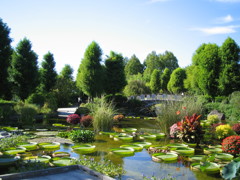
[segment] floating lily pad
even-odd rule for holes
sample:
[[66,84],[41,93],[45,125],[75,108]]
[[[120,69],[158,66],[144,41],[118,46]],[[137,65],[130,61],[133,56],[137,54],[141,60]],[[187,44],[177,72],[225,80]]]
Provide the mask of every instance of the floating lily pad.
[[178,156],[177,154],[173,153],[156,153],[152,154],[152,160],[154,161],[158,161],[156,162],[161,161],[173,161],[177,160]]
[[159,139],[160,139],[166,136],[166,134],[164,133],[157,133],[153,135],[156,135],[156,138]]
[[202,161],[203,157],[205,157],[205,155],[192,155],[194,156],[189,156],[187,160],[190,161],[195,162]]
[[122,128],[122,132],[136,132],[138,130],[135,128]]
[[62,128],[67,128],[68,126],[58,123],[54,123],[56,124],[52,124],[52,126]]
[[51,155],[54,157],[68,157],[71,155],[67,152],[55,152]]
[[46,155],[42,155],[44,156],[35,156],[25,157],[23,160],[26,162],[35,162],[38,161],[36,162],[48,163],[50,161],[51,157]]
[[174,143],[172,144],[168,144],[167,146],[172,149],[173,147],[173,149],[176,148],[184,147],[188,147],[188,145],[186,144]]
[[133,137],[134,136],[121,134],[119,135],[114,136],[114,140],[117,141],[121,140],[124,141],[132,141],[133,139]]
[[233,155],[226,153],[219,153],[215,155],[215,158],[223,161],[230,161],[235,157]]
[[68,157],[54,157],[56,158],[52,158],[52,164],[56,166],[67,166],[75,164],[74,163],[74,161],[75,159]]
[[117,154],[123,156],[130,156],[134,155],[134,149],[132,148],[114,148],[109,150],[111,151],[111,152],[115,154]]
[[25,150],[34,150],[38,149],[37,143],[35,142],[30,142],[28,143],[24,143],[16,144],[20,147],[23,147],[27,149]]
[[37,144],[41,147],[39,148],[46,149],[56,149],[60,147],[60,143],[56,142],[51,142],[53,143],[48,142],[45,142]]
[[17,162],[19,159],[18,157],[0,157],[0,166],[6,166],[11,165]]
[[154,140],[158,137],[155,135],[140,135],[140,139],[145,139]]
[[14,131],[18,129],[18,127],[16,127],[4,126],[5,127],[1,127],[0,129],[2,129],[6,131]]
[[204,154],[208,154],[217,153],[222,153],[222,149],[220,148],[205,148],[204,150]]
[[151,145],[148,149],[148,151],[152,152],[160,150],[166,150],[169,148],[167,146],[155,145]]
[[26,151],[26,148],[22,147],[16,147],[18,148],[11,147],[13,148],[9,148],[5,151],[3,151],[3,154],[8,155],[15,155],[19,153],[22,153]]
[[194,154],[195,150],[194,148],[184,147],[178,147],[178,148],[174,150],[176,152],[180,154],[181,155],[190,155]]
[[143,146],[143,148],[147,148],[151,146],[153,144],[149,142],[137,142],[132,144]]
[[191,164],[191,166],[190,166],[192,170],[206,172],[204,173],[211,174],[216,174],[220,172],[220,166],[218,164],[211,162],[209,162],[205,164],[195,163]]
[[80,153],[91,153],[95,151],[95,147],[97,146],[94,145],[87,144],[83,145],[78,145],[72,146],[73,151]]
[[131,145],[121,145],[120,148],[131,148],[135,150],[133,151],[141,151],[143,148],[143,146],[134,144],[129,144]]

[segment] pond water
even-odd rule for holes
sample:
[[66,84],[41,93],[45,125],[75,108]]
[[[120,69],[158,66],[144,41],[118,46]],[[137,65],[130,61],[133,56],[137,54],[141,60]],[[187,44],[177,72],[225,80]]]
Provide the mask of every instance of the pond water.
[[[121,176],[121,180],[126,180],[135,179],[133,180],[143,179],[143,175],[150,177],[153,175],[159,179],[166,177],[168,174],[174,177],[178,180],[218,180],[222,179],[219,174],[218,177],[205,174],[200,172],[196,172],[192,171],[189,167],[190,163],[182,160],[178,160],[177,162],[169,163],[160,163],[152,161],[151,156],[148,151],[144,149],[140,152],[135,152],[134,156],[125,157],[121,157],[117,155],[108,152],[112,148],[117,148],[124,144],[130,144],[133,142],[115,141],[107,135],[96,135],[96,141],[90,144],[96,145],[96,152],[91,154],[87,154],[86,156],[93,158],[96,160],[100,160],[105,158],[111,160],[114,164],[122,166],[126,172],[126,173]],[[119,127],[123,128],[127,127],[136,128],[141,131],[148,131],[159,132],[156,124],[154,120],[138,119],[127,119],[120,123]],[[62,144],[57,151],[61,151],[70,152],[71,156],[77,158],[82,155],[71,151],[71,144]],[[161,145],[165,145],[169,143],[169,142],[173,143],[174,141],[167,138],[163,138],[156,141],[151,141],[147,140],[147,142],[151,142],[153,144]]]

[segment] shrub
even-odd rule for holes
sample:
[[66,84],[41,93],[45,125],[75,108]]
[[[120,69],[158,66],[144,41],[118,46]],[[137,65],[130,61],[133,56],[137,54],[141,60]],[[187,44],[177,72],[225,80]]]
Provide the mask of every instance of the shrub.
[[82,115],[86,115],[90,113],[90,112],[89,108],[85,107],[81,107],[77,108],[77,110],[75,112],[75,114]]
[[66,120],[68,123],[76,125],[76,124],[80,123],[80,121],[81,117],[77,114],[70,114],[72,115],[68,115]]
[[216,127],[216,136],[218,139],[222,139],[228,136],[234,135],[235,133],[232,129],[230,125],[228,124],[224,124],[226,125],[221,125]]
[[80,122],[83,127],[89,127],[92,123],[93,117],[89,115],[84,116],[82,117]]
[[70,132],[69,137],[72,141],[77,142],[84,142],[82,143],[93,142],[94,140],[94,136],[95,138],[94,132],[89,130],[74,130]]
[[178,132],[179,134],[179,129],[177,125],[177,123],[174,123],[170,128],[170,137],[173,138],[177,138]]
[[222,149],[224,152],[236,155],[236,154],[240,154],[240,136],[236,135],[233,135],[228,137],[224,139],[223,138],[222,145]]
[[215,124],[220,122],[219,117],[218,119],[218,115],[210,115],[207,117],[207,121],[208,120],[210,124]]
[[44,104],[45,98],[44,94],[37,92],[38,93],[34,93],[29,96],[26,100],[26,103],[32,104],[36,104],[40,106],[43,106]]
[[117,107],[122,107],[127,101],[127,97],[121,94],[114,94],[116,95],[108,94],[110,95],[106,95],[105,98],[107,102],[113,102],[113,104]]
[[5,105],[0,105],[0,120],[4,122],[5,124],[9,119],[10,115],[12,115],[14,111],[12,105],[10,104],[3,104]]
[[63,132],[58,132],[57,136],[58,136],[62,138],[68,138],[70,134],[70,131],[61,131]]
[[221,125],[226,125],[223,123],[215,123],[217,124],[212,124],[211,127],[212,132],[215,132],[216,131],[216,127],[220,126]]
[[119,115],[115,115],[113,118],[113,119],[115,122],[119,122],[123,120],[125,117],[124,115],[120,114]]
[[238,134],[240,134],[240,123],[236,123],[238,124],[234,124],[232,127],[233,130]]

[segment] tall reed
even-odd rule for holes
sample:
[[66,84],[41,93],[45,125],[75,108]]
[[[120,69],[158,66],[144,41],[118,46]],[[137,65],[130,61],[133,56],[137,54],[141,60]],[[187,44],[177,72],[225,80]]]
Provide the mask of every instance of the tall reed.
[[202,104],[197,101],[196,100],[194,97],[187,97],[180,101],[168,101],[164,102],[157,107],[159,108],[156,108],[156,113],[158,117],[157,120],[159,125],[160,131],[165,133],[165,134],[169,135],[170,127],[175,123],[183,119],[185,117],[183,116],[188,116],[194,114],[194,113],[201,114],[202,112]]

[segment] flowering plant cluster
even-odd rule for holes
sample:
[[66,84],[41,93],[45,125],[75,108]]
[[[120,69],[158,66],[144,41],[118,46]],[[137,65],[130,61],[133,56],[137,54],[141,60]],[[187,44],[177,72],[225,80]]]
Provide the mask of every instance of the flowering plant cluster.
[[231,135],[233,136],[230,136],[226,138],[222,141],[222,150],[227,153],[234,154],[232,155],[239,154],[240,154],[240,136],[236,135]]
[[113,118],[113,119],[115,122],[119,122],[123,120],[125,117],[124,115],[120,114],[119,115],[115,115]]
[[223,124],[225,125],[220,125],[216,127],[216,131],[214,132],[216,132],[216,136],[218,139],[222,139],[224,138],[235,134],[235,132],[234,132],[229,124]]
[[215,123],[217,124],[213,124],[211,125],[211,129],[214,133],[216,131],[216,127],[217,127],[221,125],[226,125],[223,123]]
[[175,124],[173,124],[170,128],[170,137],[172,138],[176,138],[180,129],[179,128],[176,122]]
[[82,126],[87,127],[89,127],[92,123],[93,117],[89,115],[86,115],[82,117],[80,122]]
[[240,134],[240,123],[236,123],[238,124],[234,124],[232,127],[233,130],[238,134]]
[[80,121],[81,117],[77,114],[70,114],[72,115],[68,115],[66,120],[68,123],[76,125],[76,124],[80,123]]

